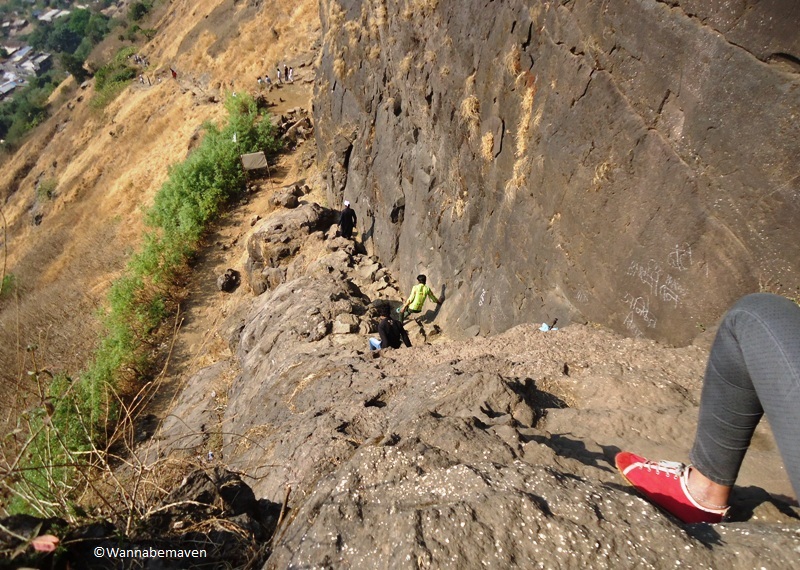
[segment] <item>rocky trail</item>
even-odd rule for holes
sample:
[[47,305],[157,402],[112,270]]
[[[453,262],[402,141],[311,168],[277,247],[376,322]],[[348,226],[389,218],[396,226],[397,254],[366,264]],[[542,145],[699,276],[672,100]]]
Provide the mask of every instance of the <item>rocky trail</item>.
[[[730,522],[718,525],[681,525],[637,496],[614,470],[613,457],[621,448],[684,462],[694,433],[700,385],[711,332],[689,347],[669,348],[649,340],[624,338],[598,327],[574,324],[557,331],[541,332],[536,324],[521,325],[494,337],[455,341],[426,317],[409,323],[413,346],[377,356],[366,349],[376,301],[400,299],[395,281],[385,268],[331,230],[335,213],[304,197],[296,208],[277,208],[258,222],[229,252],[248,250],[237,267],[243,274],[242,290],[227,298],[227,313],[208,325],[220,348],[188,382],[154,437],[137,451],[141,462],[155,465],[170,457],[210,472],[221,466],[240,475],[256,496],[270,506],[268,527],[274,528],[280,505],[287,508],[272,540],[265,568],[326,567],[470,568],[515,566],[553,568],[683,567],[786,568],[795,566],[800,516],[767,425],[758,432],[738,482]],[[248,291],[266,289],[255,297]]]
[[[227,86],[256,91],[255,77],[282,60],[295,65],[296,83],[262,92],[291,144],[266,177],[250,179],[248,196],[220,219],[194,264],[160,374],[142,394],[129,443],[86,499],[96,520],[110,518],[108,504],[133,506],[115,525],[100,521],[62,533],[61,568],[181,568],[201,566],[185,560],[115,560],[92,556],[97,546],[206,548],[205,568],[555,568],[800,568],[800,511],[766,420],[756,433],[734,490],[729,521],[684,526],[639,497],[615,470],[613,458],[620,449],[685,463],[694,435],[703,374],[717,316],[742,292],[797,290],[796,126],[790,119],[798,106],[796,10],[766,3],[636,2],[503,2],[485,19],[486,3],[466,1],[189,2],[178,0],[167,7],[158,36],[147,48],[164,72],[175,64],[179,81],[134,87],[110,107],[113,128],[100,127],[101,117],[61,112],[56,136],[33,149],[46,167],[14,158],[15,189],[51,175],[61,181],[58,198],[43,205],[17,191],[8,203],[25,246],[13,255],[50,276],[55,320],[75,319],[55,275],[69,259],[92,264],[90,286],[75,278],[82,306],[96,307],[140,228],[140,209],[174,160],[194,148],[202,121],[218,116]],[[379,302],[399,304],[420,271],[444,302],[406,323],[413,347],[370,353]],[[35,533],[62,532],[58,522],[16,517],[0,530],[0,543],[13,550]],[[336,236],[337,209],[344,198],[352,201],[361,222],[354,242]],[[63,329],[64,353],[82,355],[71,343],[95,336]],[[45,213],[42,227],[28,223],[31,202]],[[71,239],[77,221],[102,228]],[[557,315],[560,330],[539,330]],[[232,276],[232,287],[220,291],[224,274]]]

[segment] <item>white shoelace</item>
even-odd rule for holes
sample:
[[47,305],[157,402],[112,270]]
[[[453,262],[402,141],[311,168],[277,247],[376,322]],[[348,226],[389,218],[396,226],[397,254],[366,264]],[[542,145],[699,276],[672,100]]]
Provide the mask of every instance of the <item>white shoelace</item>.
[[669,461],[660,461],[656,462],[652,461],[646,461],[645,466],[648,470],[652,470],[672,476],[678,479],[683,475],[685,469],[685,465],[679,462]]

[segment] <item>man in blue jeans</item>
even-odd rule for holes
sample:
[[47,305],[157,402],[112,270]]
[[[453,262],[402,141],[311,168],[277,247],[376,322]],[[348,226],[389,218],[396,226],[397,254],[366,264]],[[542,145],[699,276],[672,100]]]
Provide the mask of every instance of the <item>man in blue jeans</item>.
[[411,343],[407,333],[402,324],[402,323],[391,318],[391,310],[389,304],[383,304],[378,307],[380,318],[378,325],[378,332],[381,339],[369,338],[370,350],[380,350],[383,348],[390,348],[395,349],[400,348],[402,342],[407,347],[411,347]]
[[768,418],[796,496],[800,497],[800,307],[786,298],[769,294],[751,294],[739,300],[724,317],[712,347],[704,379],[696,438],[690,454],[691,466],[665,461],[654,462],[628,452],[620,452],[614,461],[623,476],[649,501],[686,523],[720,522],[727,513],[729,496],[756,427],[765,412]]

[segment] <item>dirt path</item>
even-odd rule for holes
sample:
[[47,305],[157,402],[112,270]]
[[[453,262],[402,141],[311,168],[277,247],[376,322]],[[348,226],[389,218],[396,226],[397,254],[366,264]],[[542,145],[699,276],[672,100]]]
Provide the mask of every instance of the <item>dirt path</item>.
[[[220,292],[216,284],[217,277],[231,267],[244,275],[245,246],[253,227],[252,223],[257,216],[263,217],[273,209],[270,200],[276,190],[303,180],[307,181],[312,172],[302,169],[301,158],[314,141],[308,141],[280,156],[270,178],[250,181],[258,189],[223,215],[206,239],[206,244],[199,256],[187,286],[187,296],[173,325],[177,327],[165,369],[154,385],[142,414],[149,416],[147,424],[151,426],[154,415],[159,422],[168,414],[176,397],[191,377],[201,369],[214,363],[226,360],[233,362],[233,355],[227,343],[219,334],[220,325],[235,308],[252,297],[252,293],[246,283],[242,283],[233,293]],[[295,71],[295,83],[262,91],[270,105],[270,111],[273,116],[279,116],[295,108],[310,109],[312,92],[313,73],[309,67]],[[223,395],[235,373],[235,365],[223,384],[212,388]],[[310,197],[318,201],[322,199],[320,188],[314,188]]]

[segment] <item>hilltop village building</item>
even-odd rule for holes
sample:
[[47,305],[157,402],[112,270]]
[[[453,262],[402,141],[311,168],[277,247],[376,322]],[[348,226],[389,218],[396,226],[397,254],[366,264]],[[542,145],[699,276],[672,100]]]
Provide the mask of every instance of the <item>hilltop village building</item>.
[[52,67],[52,58],[50,53],[37,53],[29,46],[22,47],[7,45],[3,47],[10,56],[0,64],[0,101],[11,95],[17,87],[25,85],[31,78],[46,72]]
[[[10,97],[17,88],[28,83],[31,77],[39,76],[52,68],[53,60],[51,54],[35,52],[30,46],[23,45],[13,40],[14,36],[28,34],[31,28],[29,20],[17,13],[0,23],[0,35],[5,38],[10,38],[2,46],[8,57],[0,63],[0,102]],[[45,11],[34,11],[30,17],[42,22],[50,23],[71,13],[71,10],[59,9],[52,9]],[[85,6],[76,4],[77,9]]]

